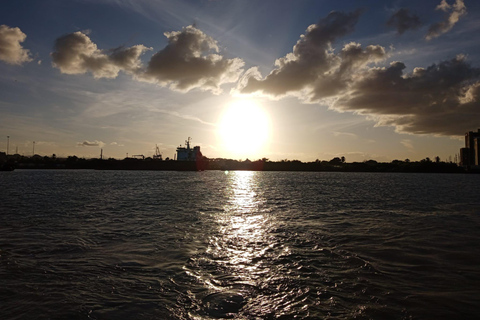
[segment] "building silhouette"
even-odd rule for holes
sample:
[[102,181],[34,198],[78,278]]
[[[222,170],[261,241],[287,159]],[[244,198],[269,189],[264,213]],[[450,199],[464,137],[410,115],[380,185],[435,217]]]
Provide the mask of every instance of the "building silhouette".
[[480,128],[477,133],[472,131],[465,133],[465,147],[460,149],[460,165],[467,166],[480,166]]

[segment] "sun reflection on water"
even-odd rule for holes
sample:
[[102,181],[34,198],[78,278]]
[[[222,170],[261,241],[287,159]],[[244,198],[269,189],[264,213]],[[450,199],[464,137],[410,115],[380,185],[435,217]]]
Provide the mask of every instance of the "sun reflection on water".
[[253,210],[254,210],[257,204],[255,200],[258,200],[254,185],[255,181],[256,172],[250,171],[237,171],[229,173],[230,183],[229,188],[231,192],[229,203],[226,207],[226,212],[248,213]]
[[237,171],[226,173],[227,198],[221,213],[216,213],[212,218],[212,230],[209,230],[208,243],[205,253],[193,258],[187,270],[187,274],[196,278],[198,282],[202,283],[205,291],[199,291],[195,300],[199,302],[199,310],[189,315],[191,318],[200,319],[230,317],[234,314],[238,314],[249,300],[249,296],[261,286],[265,275],[269,273],[269,267],[265,265],[265,260],[272,252],[273,242],[269,240],[268,230],[271,225],[270,215],[265,209],[265,199],[259,192],[258,174],[255,172]]
[[[253,276],[252,272],[257,269],[254,260],[265,253],[265,231],[268,220],[261,207],[265,200],[256,193],[257,183],[256,172],[242,171],[229,173],[230,185],[230,197],[228,202],[224,208],[224,214],[218,217],[220,239],[214,239],[215,244],[215,250],[221,250],[218,255],[224,257],[224,262],[237,270],[237,275],[248,281],[252,281]],[[245,271],[250,271],[246,275]]]
[[[288,300],[298,295],[298,288],[285,292],[286,277],[283,273],[284,267],[281,262],[284,256],[289,256],[289,249],[278,235],[278,221],[267,202],[266,193],[262,188],[262,175],[257,172],[235,171],[226,173],[225,178],[222,182],[225,186],[225,201],[220,210],[207,217],[209,228],[205,234],[206,250],[192,257],[185,269],[188,275],[196,279],[197,289],[189,298],[193,303],[188,317],[194,319],[229,318],[243,317],[245,315],[262,318],[262,315],[289,312],[291,305],[304,302],[304,296],[298,301]],[[284,311],[277,310],[285,307]]]

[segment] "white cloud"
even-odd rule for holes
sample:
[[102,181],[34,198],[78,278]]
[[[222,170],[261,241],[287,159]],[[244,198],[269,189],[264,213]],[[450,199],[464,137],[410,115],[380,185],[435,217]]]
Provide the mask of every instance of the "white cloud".
[[154,111],[157,112],[162,113],[174,116],[180,118],[184,119],[189,120],[195,121],[209,126],[216,126],[216,124],[205,121],[197,117],[190,115],[185,114],[181,114],[175,111],[164,110],[162,109],[158,109]]
[[57,39],[55,43],[55,51],[51,53],[53,66],[59,69],[62,73],[69,74],[83,74],[87,72],[91,72],[95,78],[113,78],[117,77],[119,72],[123,71],[130,74],[136,74],[141,68],[140,56],[146,51],[151,49],[142,45],[138,45],[127,48],[120,47],[106,52],[98,49],[96,44],[91,41],[87,34],[77,31],[77,32],[65,35]]
[[453,5],[449,5],[446,0],[442,0],[440,4],[436,8],[436,10],[440,10],[447,13],[444,20],[435,24],[431,25],[426,36],[426,40],[430,40],[439,36],[451,30],[454,26],[460,19],[463,16],[467,13],[466,7],[463,0],[457,0]]
[[0,60],[10,64],[14,64],[19,65],[25,62],[32,61],[29,50],[22,47],[21,43],[25,41],[27,35],[21,31],[18,27],[11,28],[5,25],[0,25]]
[[355,134],[346,132],[333,132],[333,134],[335,137],[344,136],[352,139],[356,139],[359,137]]
[[414,149],[413,146],[412,141],[409,139],[404,139],[400,141],[401,144],[408,149],[412,150]]
[[126,48],[122,47],[107,51],[98,49],[96,44],[90,39],[86,33],[78,32],[68,34],[57,39],[55,43],[55,51],[51,53],[54,67],[58,68],[62,73],[71,74],[82,74],[91,72],[95,78],[116,78],[121,70],[132,75],[136,80],[155,83],[161,86],[166,86],[173,90],[185,92],[197,88],[203,90],[207,90],[217,93],[221,92],[220,85],[236,82],[243,71],[244,62],[239,58],[227,59],[220,55],[216,41],[193,26],[188,26],[179,31],[166,32],[164,35],[168,38],[168,46],[154,54],[146,66],[142,64],[140,57],[144,52],[152,49],[141,45]]
[[168,44],[165,48],[153,55],[149,62],[145,73],[138,78],[145,81],[154,82],[162,86],[168,86],[172,89],[185,92],[195,88],[205,90],[209,90],[215,93],[219,93],[221,84],[236,82],[243,71],[244,62],[239,58],[227,59],[218,54],[219,50],[216,41],[193,26],[187,26],[180,31],[168,32],[164,34],[168,39]]

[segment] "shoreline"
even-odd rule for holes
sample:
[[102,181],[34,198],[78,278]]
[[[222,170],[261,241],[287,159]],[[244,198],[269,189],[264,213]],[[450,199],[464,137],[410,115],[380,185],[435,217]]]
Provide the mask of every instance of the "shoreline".
[[73,163],[18,163],[14,164],[14,168],[20,170],[24,169],[57,170],[80,170],[84,169],[97,170],[126,170],[131,171],[135,170],[150,171],[250,171],[295,172],[375,172],[422,173],[480,173],[479,168],[465,168],[452,163],[418,162],[385,163],[371,162],[333,164],[326,162],[310,162],[306,163],[297,161],[271,162],[255,161],[256,162],[231,160],[227,161],[161,161],[136,160],[134,161],[118,160],[104,160],[95,159],[91,160],[80,160]]

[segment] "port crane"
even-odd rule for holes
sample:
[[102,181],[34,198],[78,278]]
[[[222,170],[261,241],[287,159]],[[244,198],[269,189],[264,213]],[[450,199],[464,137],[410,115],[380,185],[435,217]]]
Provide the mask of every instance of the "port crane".
[[158,145],[156,144],[155,154],[153,155],[153,159],[162,160],[162,154],[160,152]]

